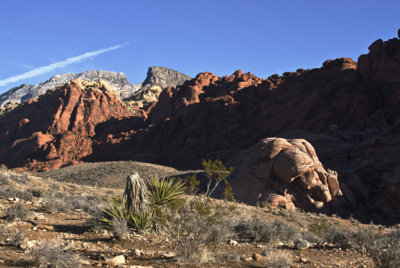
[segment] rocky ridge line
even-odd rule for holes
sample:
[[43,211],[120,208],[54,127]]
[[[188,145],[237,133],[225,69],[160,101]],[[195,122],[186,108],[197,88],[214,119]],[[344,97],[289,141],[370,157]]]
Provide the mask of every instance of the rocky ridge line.
[[134,85],[130,84],[127,79],[126,75],[120,72],[98,71],[93,70],[80,73],[71,73],[56,75],[45,81],[35,85],[23,84],[8,91],[0,95],[0,107],[5,105],[10,102],[16,103],[20,103],[39,96],[42,95],[49,90],[53,90],[57,86],[62,85],[73,79],[80,79],[86,81],[97,81],[101,79],[106,82],[112,87],[119,92],[121,99],[126,99],[131,97],[136,92],[148,89],[153,86],[160,86],[162,89],[168,86],[174,86],[182,84],[187,80],[191,79],[191,77],[171,69],[155,66],[151,66],[148,70],[147,76],[144,82]]

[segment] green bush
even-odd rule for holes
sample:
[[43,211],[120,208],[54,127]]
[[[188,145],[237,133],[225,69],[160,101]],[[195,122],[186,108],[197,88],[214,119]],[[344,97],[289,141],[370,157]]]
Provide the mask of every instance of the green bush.
[[[218,160],[213,161],[211,160],[203,160],[202,163],[203,168],[206,173],[207,179],[207,187],[205,195],[209,198],[217,188],[218,186],[221,182],[225,182],[225,184],[230,186],[226,179],[233,171],[234,169],[233,167],[227,168],[223,165],[222,161]],[[226,193],[228,195],[230,194],[231,188],[230,190],[228,189]],[[233,194],[232,197],[233,199]]]
[[8,169],[6,165],[4,164],[0,164],[0,172],[6,172]]
[[185,180],[189,181],[189,185],[187,186],[186,191],[189,194],[196,194],[198,191],[201,183],[200,182],[197,178],[197,176],[196,174],[192,174],[192,175],[186,178]]

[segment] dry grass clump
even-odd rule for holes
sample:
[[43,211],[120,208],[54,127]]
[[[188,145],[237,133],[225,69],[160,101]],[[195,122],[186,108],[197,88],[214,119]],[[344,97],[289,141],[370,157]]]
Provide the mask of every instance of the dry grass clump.
[[55,240],[51,241],[43,242],[39,244],[33,249],[31,253],[33,260],[34,265],[41,267],[50,267],[59,268],[66,267],[64,268],[75,267],[81,267],[79,256],[68,250],[63,247],[59,241]]
[[105,201],[97,196],[93,196],[73,194],[69,195],[60,192],[52,191],[45,198],[45,202],[44,209],[48,211],[65,212],[70,212],[79,209],[92,215],[96,215],[100,214],[102,210],[105,206]]
[[300,238],[301,236],[300,228],[286,222],[280,220],[276,220],[273,222],[269,222],[263,219],[256,217],[246,220],[241,220],[236,223],[234,229],[235,233],[240,240],[244,240],[258,242],[265,242],[270,243],[278,239],[282,241],[293,240]]
[[6,185],[6,186],[1,187],[0,192],[0,199],[6,199],[13,198],[18,197],[16,198],[22,199],[26,201],[32,201],[33,199],[33,195],[31,191],[30,190],[24,191],[22,191],[18,190],[11,186]]
[[378,267],[400,267],[400,229],[392,228],[385,231],[381,230],[378,226],[372,224],[364,226],[357,223],[349,228],[345,228],[335,225],[325,225],[323,229],[327,229],[323,237],[325,241],[333,244],[338,247],[346,249],[354,249],[366,252],[371,256]]
[[263,253],[266,267],[281,268],[286,268],[291,267],[291,266],[293,262],[293,256],[288,251],[284,250],[275,250],[271,248],[267,248]]
[[4,228],[0,228],[0,235],[6,237],[5,241],[7,245],[19,248],[25,241],[25,233],[21,230],[18,231],[18,230],[6,228],[2,227]]
[[169,207],[162,216],[165,220],[161,227],[165,231],[174,238],[177,255],[178,260],[183,263],[196,263],[209,262],[211,259],[209,254],[207,254],[207,246],[211,243],[225,242],[232,233],[230,227],[226,218],[229,214],[230,209],[214,205],[207,199],[198,199],[194,198],[189,200],[181,200],[179,204],[175,204],[176,207]]
[[130,231],[128,227],[128,223],[127,223],[126,219],[119,219],[115,218],[112,222],[112,230],[115,238],[116,237],[118,239],[122,239],[126,237],[129,233]]
[[28,211],[25,209],[19,204],[18,204],[9,208],[6,213],[4,217],[6,221],[10,222],[14,221],[18,219],[23,220],[21,221],[25,220],[28,215]]
[[17,232],[15,231],[12,233],[11,240],[10,244],[15,247],[19,247],[23,244],[25,240],[25,236],[24,232],[20,230],[20,231]]
[[9,179],[7,175],[4,173],[0,172],[0,185],[7,185],[9,183]]

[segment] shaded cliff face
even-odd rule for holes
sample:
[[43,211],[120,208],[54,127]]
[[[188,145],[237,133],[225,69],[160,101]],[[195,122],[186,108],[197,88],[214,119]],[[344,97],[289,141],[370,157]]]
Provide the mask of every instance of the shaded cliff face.
[[0,117],[0,161],[11,167],[25,166],[30,169],[52,169],[68,164],[75,163],[92,152],[91,145],[96,125],[112,118],[118,120],[131,115],[127,110],[125,106],[120,103],[117,92],[110,88],[107,82],[102,81],[96,82],[87,82],[80,80],[74,80],[42,96],[36,101],[31,100]]

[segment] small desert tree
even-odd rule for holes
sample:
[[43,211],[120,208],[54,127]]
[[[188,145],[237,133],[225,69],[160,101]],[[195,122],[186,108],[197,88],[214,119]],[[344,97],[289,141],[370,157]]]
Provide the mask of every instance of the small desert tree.
[[209,198],[216,189],[221,182],[225,182],[226,187],[229,188],[228,185],[230,186],[226,178],[232,173],[234,169],[233,167],[227,168],[226,169],[225,165],[218,159],[214,161],[210,160],[204,160],[202,161],[202,165],[206,173],[207,177],[207,187],[205,195]]

